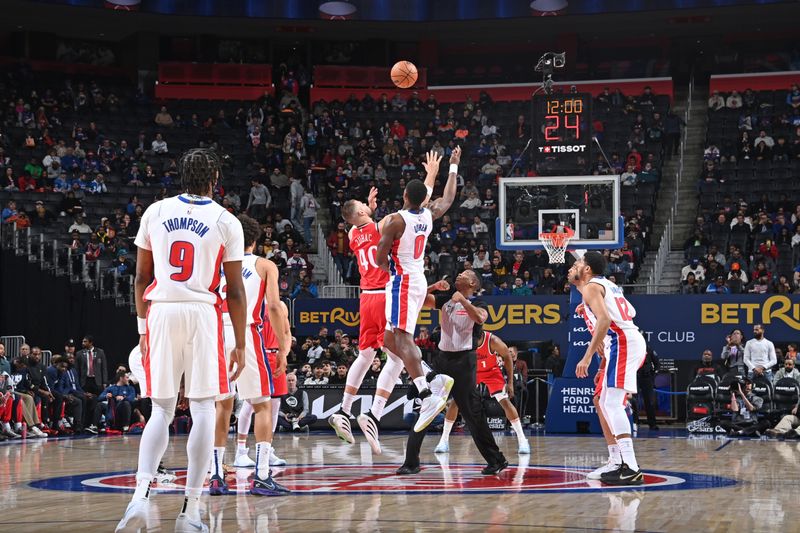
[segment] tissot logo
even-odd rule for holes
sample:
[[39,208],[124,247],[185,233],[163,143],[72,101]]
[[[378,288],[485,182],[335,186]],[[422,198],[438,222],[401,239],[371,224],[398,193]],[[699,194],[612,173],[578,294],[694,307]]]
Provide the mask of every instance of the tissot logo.
[[586,151],[588,145],[583,144],[579,145],[556,145],[540,146],[539,149],[540,153],[550,154],[551,153],[582,153]]

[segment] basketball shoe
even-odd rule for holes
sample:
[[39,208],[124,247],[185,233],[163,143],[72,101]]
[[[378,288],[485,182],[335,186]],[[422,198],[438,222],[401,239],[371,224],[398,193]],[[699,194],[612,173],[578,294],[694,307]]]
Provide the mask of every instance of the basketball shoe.
[[249,448],[245,448],[240,452],[238,447],[233,465],[233,466],[239,468],[250,468],[255,467],[255,461],[248,456]]
[[147,510],[148,500],[140,498],[135,498],[129,503],[123,517],[115,528],[115,533],[135,533],[146,526]]
[[261,478],[260,479],[256,473],[253,477],[250,488],[250,493],[257,496],[279,496],[289,494],[291,491],[285,487],[275,482],[270,473],[265,479]]
[[175,533],[209,533],[209,528],[202,521],[194,520],[184,513],[180,513],[175,524]]
[[606,473],[614,471],[620,468],[620,464],[616,463],[611,459],[609,458],[607,463],[599,467],[586,475],[587,479],[594,480],[600,480],[602,475]]
[[354,444],[355,440],[351,429],[350,416],[341,410],[340,411],[330,416],[328,422],[335,431],[338,437],[349,444]]
[[379,440],[378,421],[370,410],[367,414],[362,414],[357,417],[357,421],[364,435],[374,454],[380,455],[382,452],[381,446]]
[[209,495],[212,496],[227,495],[229,491],[227,485],[222,477],[217,475],[212,475],[209,481]]
[[454,383],[454,379],[444,374],[437,374],[429,383],[429,394],[422,398],[422,403],[420,408],[419,417],[414,427],[414,432],[420,432],[424,430],[446,406],[448,397]]
[[618,468],[612,471],[601,474],[600,480],[605,484],[614,485],[639,485],[643,484],[643,475],[641,470],[634,471],[623,462]]
[[279,457],[275,454],[274,448],[272,448],[270,452],[269,463],[270,466],[284,466],[288,463],[283,459]]

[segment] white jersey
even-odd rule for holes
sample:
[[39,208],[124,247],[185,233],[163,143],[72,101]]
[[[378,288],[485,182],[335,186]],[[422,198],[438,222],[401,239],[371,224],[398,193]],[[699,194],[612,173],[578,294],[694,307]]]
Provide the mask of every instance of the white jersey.
[[394,241],[390,255],[389,262],[391,275],[424,275],[424,254],[428,237],[432,230],[433,224],[431,212],[428,208],[420,208],[419,213],[414,213],[409,210],[402,210],[397,213],[405,220],[405,230],[400,238]]
[[135,242],[136,246],[153,252],[154,280],[144,293],[144,300],[154,302],[195,302],[216,305],[222,304],[218,290],[222,263],[242,260],[244,256],[244,240],[242,227],[238,220],[221,206],[208,198],[186,194],[182,194],[152,204],[144,213]]
[[[595,283],[603,286],[605,290],[604,303],[612,323],[610,327],[611,332],[621,331],[625,333],[633,331],[638,333],[639,329],[633,322],[633,319],[636,315],[636,311],[633,306],[625,297],[622,289],[612,282],[603,277],[594,277],[588,283]],[[585,305],[587,315],[593,327],[596,322],[596,316],[589,307]]]
[[[258,256],[251,254],[245,254],[242,264],[242,277],[245,290],[247,305],[247,311],[246,324],[259,326],[263,324],[266,311],[266,302],[265,298],[266,290],[266,281],[258,275],[256,268],[256,264]],[[227,284],[223,273],[220,287],[220,291],[224,299],[222,308],[223,312],[223,322],[225,326],[233,327],[228,310],[227,301]]]

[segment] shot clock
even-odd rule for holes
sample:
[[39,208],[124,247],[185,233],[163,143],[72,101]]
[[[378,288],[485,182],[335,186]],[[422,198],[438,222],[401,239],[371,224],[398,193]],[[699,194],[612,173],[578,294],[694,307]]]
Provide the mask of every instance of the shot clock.
[[592,159],[591,107],[592,97],[587,93],[571,93],[535,96],[533,101],[534,147],[534,158],[538,175],[581,175],[588,174]]

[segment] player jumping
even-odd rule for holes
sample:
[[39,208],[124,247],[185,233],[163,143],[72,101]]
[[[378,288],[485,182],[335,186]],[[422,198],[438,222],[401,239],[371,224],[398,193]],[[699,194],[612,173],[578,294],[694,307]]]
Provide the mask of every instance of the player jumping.
[[[518,454],[523,455],[530,454],[529,442],[524,434],[518,412],[511,401],[514,397],[514,387],[513,383],[514,365],[507,345],[497,336],[489,332],[484,332],[484,338],[476,351],[477,357],[477,368],[476,377],[477,383],[482,383],[486,385],[490,394],[502,407],[516,434],[518,441]],[[436,453],[449,453],[449,436],[458,414],[458,406],[452,401],[446,412],[442,436],[434,451]],[[507,384],[500,370],[497,359],[498,355],[502,358],[506,373],[509,378]]]
[[[187,442],[188,463],[184,503],[175,525],[175,531],[208,532],[200,516],[200,497],[214,443],[215,398],[230,391],[229,378],[234,381],[244,368],[246,298],[242,278],[242,261],[244,257],[243,230],[237,219],[211,198],[221,171],[221,161],[213,151],[205,149],[191,149],[180,159],[179,172],[184,193],[152,204],[144,213],[135,242],[138,249],[135,284],[135,296],[143,366],[147,378],[145,395],[152,398],[152,414],[141,436],[135,492],[116,531],[137,531],[145,525],[151,482],[169,441],[169,427],[174,415],[182,376],[185,382],[185,396],[189,399],[193,426]],[[227,298],[236,345],[230,353],[230,368],[226,368],[220,293],[220,268],[224,269],[227,281]]]
[[[257,221],[245,215],[239,215],[244,234],[244,257],[241,274],[243,279],[247,298],[247,338],[245,348],[246,363],[237,384],[238,396],[251,406],[255,414],[256,459],[254,465],[256,469],[250,488],[251,495],[272,496],[287,494],[288,490],[272,480],[269,468],[273,430],[272,411],[270,399],[273,392],[272,375],[281,376],[286,370],[286,356],[290,347],[290,339],[283,325],[284,317],[282,311],[278,286],[279,273],[276,265],[268,260],[252,254],[261,231]],[[223,460],[234,399],[232,394],[218,402],[215,444],[212,459],[212,473],[209,484],[209,494],[213,496],[227,494],[228,490],[224,479]],[[277,353],[277,359],[271,368],[268,353]],[[226,323],[225,338],[228,344],[232,333]],[[227,299],[223,305],[223,316],[228,316]],[[227,286],[223,283],[223,295]]]
[[[351,409],[358,391],[378,349],[383,348],[387,355],[387,360],[377,379],[377,389],[371,405],[370,417],[361,415],[358,421],[374,453],[381,454],[376,424],[381,418],[386,404],[403,368],[403,362],[393,353],[384,347],[384,333],[386,329],[386,288],[390,274],[377,266],[377,246],[381,236],[381,229],[388,217],[376,223],[372,218],[376,205],[377,188],[370,191],[367,205],[357,200],[350,200],[343,205],[342,215],[346,222],[353,226],[349,232],[349,242],[359,268],[361,293],[360,302],[359,356],[349,370],[340,412],[331,415],[329,422],[341,439],[351,444],[354,440],[350,424]],[[423,165],[426,171],[425,188],[430,191],[438,174],[441,157],[431,150],[427,155]]]
[[616,469],[602,473],[599,478],[602,482],[613,485],[642,485],[643,475],[636,460],[631,435],[631,427],[625,408],[627,393],[635,394],[637,390],[637,372],[645,360],[646,352],[645,340],[634,323],[635,310],[625,297],[622,289],[602,276],[607,263],[601,252],[589,251],[571,267],[568,273],[569,279],[583,295],[582,311],[593,326],[592,339],[583,357],[576,367],[576,377],[583,378],[588,377],[588,368],[595,353],[605,354],[605,370],[599,374],[598,383],[601,389],[599,400],[601,423],[604,416],[619,451],[622,460]]

